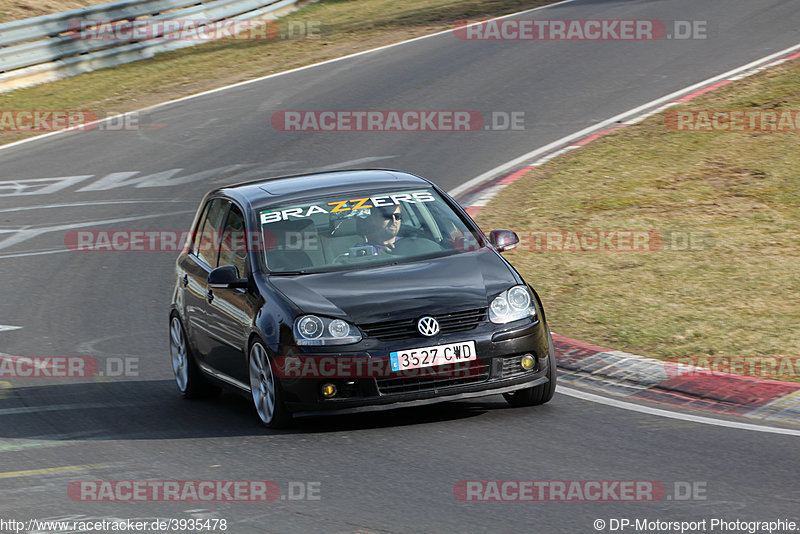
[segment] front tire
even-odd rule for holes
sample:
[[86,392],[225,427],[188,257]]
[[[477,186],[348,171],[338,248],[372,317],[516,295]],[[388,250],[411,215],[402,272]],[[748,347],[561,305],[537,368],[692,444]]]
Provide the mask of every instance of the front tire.
[[266,350],[260,342],[256,341],[252,345],[249,352],[249,368],[251,395],[256,412],[263,424],[268,427],[275,429],[288,427],[291,421],[291,415],[283,403],[280,385],[272,369],[270,360]]
[[550,334],[548,330],[548,369],[545,376],[549,379],[547,383],[509,393],[503,394],[504,398],[511,406],[518,407],[541,405],[546,403],[551,400],[555,392],[557,379],[557,374],[554,345]]
[[200,398],[214,396],[220,393],[219,388],[209,383],[197,365],[188,343],[182,323],[177,315],[172,315],[170,323],[170,350],[172,367],[178,388],[184,398]]

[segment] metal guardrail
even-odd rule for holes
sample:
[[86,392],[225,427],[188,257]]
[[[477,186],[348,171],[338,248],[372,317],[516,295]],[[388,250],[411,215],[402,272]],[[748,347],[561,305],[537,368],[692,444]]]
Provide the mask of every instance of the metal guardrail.
[[[277,11],[297,4],[301,0],[121,0],[116,2],[0,24],[0,92],[87,72],[101,68],[147,58],[157,53],[192,46],[201,42],[172,38],[163,35],[164,21],[191,20],[196,26],[214,30],[231,21],[265,17]],[[132,39],[81,39],[79,30],[102,29],[104,24],[113,23],[115,35],[123,35],[125,30],[132,28],[134,20],[152,22],[157,30],[146,39],[137,42]]]
[[35,40],[58,35],[67,31],[71,21],[83,19],[123,20],[162,13],[168,11],[198,4],[198,0],[119,0],[119,1],[91,6],[37,17],[12,21],[0,24],[0,47],[5,47],[21,42]]

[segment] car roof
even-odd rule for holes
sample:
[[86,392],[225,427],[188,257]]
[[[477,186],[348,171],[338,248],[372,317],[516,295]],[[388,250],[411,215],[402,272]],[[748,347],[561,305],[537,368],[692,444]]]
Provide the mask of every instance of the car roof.
[[351,169],[284,176],[263,179],[225,186],[212,191],[210,195],[220,193],[237,200],[248,209],[257,209],[262,206],[294,199],[331,195],[340,192],[344,193],[357,189],[361,190],[412,187],[427,187],[433,184],[427,180],[407,172],[390,169]]

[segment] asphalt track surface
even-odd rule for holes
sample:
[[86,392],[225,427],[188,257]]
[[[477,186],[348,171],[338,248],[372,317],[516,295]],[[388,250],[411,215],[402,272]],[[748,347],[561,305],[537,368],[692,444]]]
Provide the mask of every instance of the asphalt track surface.
[[[230,532],[593,532],[596,518],[797,520],[797,437],[719,427],[636,413],[563,395],[539,409],[511,409],[498,397],[383,413],[300,420],[293,430],[278,432],[261,429],[245,400],[230,394],[213,401],[183,401],[175,391],[168,359],[167,311],[175,254],[167,252],[74,252],[64,249],[64,235],[69,229],[186,230],[201,195],[213,186],[264,175],[349,166],[388,166],[418,172],[449,189],[530,150],[639,105],[799,42],[800,13],[794,0],[620,1],[584,0],[536,11],[536,18],[708,20],[708,39],[643,42],[467,42],[443,35],[160,107],[139,118],[142,123],[163,125],[134,131],[92,131],[55,136],[0,151],[0,261],[2,265],[0,324],[23,328],[0,330],[0,353],[28,356],[92,356],[104,367],[125,359],[137,365],[136,372],[119,378],[11,380],[18,390],[0,390],[0,519],[20,519],[74,516],[131,518],[208,517],[227,519]],[[525,113],[525,130],[458,133],[284,133],[270,127],[271,112],[289,109],[431,109]],[[271,503],[114,503],[74,501],[66,493],[69,482],[94,479],[231,480],[274,480],[286,497],[291,483],[319,482],[320,500],[277,500]],[[665,484],[667,495],[656,502],[462,502],[454,497],[454,486],[463,480],[652,480]],[[689,482],[704,491],[685,501],[674,494],[674,482]]]

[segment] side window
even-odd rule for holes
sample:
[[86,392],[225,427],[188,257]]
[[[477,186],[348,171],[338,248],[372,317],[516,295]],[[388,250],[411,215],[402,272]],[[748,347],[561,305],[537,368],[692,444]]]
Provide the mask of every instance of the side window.
[[199,242],[196,252],[197,257],[214,269],[217,265],[217,257],[219,250],[219,240],[225,216],[229,203],[223,199],[212,199],[207,211],[207,215],[201,231]]
[[244,218],[241,212],[237,206],[231,204],[231,209],[228,216],[222,236],[220,244],[219,266],[230,265],[235,266],[238,270],[240,278],[246,276],[245,269],[245,265],[247,238],[246,240]]

